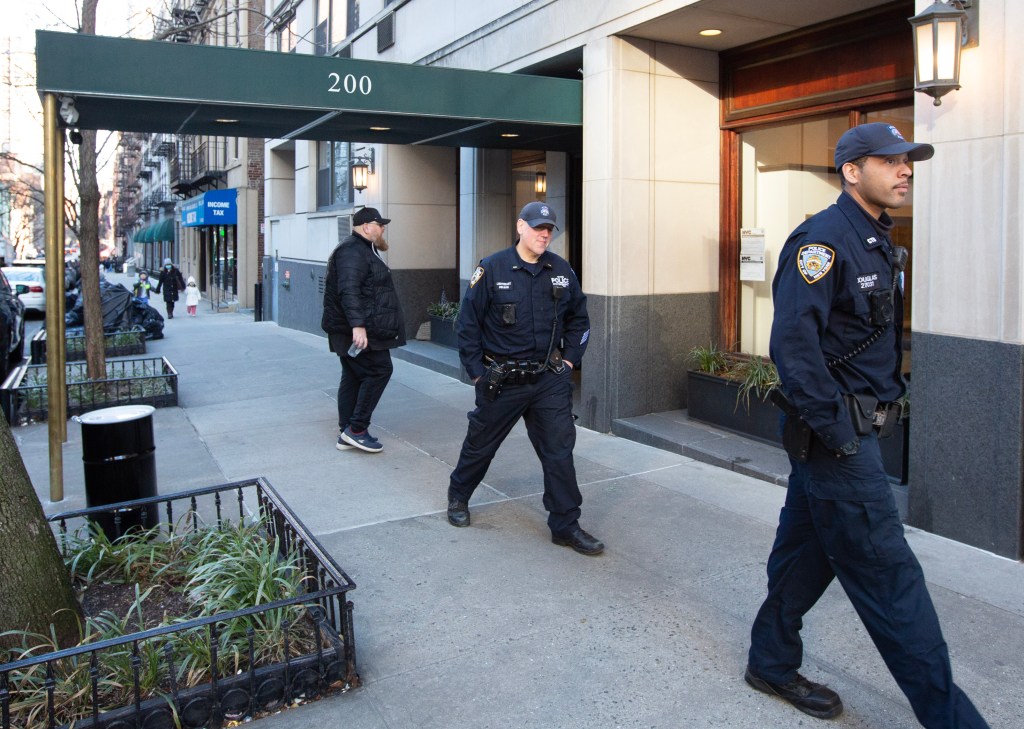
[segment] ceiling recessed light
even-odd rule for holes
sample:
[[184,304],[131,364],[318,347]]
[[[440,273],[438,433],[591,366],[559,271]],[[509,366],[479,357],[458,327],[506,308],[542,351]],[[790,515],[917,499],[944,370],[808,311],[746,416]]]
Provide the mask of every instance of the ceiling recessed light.
[[515,138],[519,137],[519,134],[515,133],[502,133],[500,136],[503,138]]
[[217,118],[214,120],[218,123],[238,123],[240,119],[228,118]]
[[723,31],[720,29],[716,29],[713,28],[709,29],[700,30],[699,35],[707,37],[711,37],[721,35]]
[[372,126],[371,125],[370,130],[375,131],[388,131],[392,128],[385,126]]

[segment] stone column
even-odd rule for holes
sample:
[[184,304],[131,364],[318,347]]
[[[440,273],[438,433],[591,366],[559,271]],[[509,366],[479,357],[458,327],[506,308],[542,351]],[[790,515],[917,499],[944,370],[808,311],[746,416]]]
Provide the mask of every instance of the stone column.
[[459,294],[460,298],[479,260],[511,244],[515,237],[513,202],[513,196],[510,152],[503,150],[462,148],[460,152],[460,207]]
[[582,370],[581,421],[587,427],[607,432],[615,418],[686,407],[686,352],[714,338],[717,314],[719,202],[718,62],[716,54],[654,42],[608,36],[587,44],[584,53],[583,283],[588,297],[593,330]]
[[936,108],[927,96],[917,98],[915,139],[935,145],[934,159],[914,165],[913,321],[908,522],[914,526],[1018,560],[1024,558],[1024,289],[1024,113],[1024,90],[1019,81],[1020,50],[1010,40],[1024,35],[1024,14],[1009,12],[1009,0],[987,0],[981,11],[980,45],[962,52],[961,90],[948,94]]

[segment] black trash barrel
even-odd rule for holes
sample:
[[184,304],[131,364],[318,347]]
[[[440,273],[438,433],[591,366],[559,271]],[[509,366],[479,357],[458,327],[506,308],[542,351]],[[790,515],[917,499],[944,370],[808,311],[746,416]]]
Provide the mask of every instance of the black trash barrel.
[[[82,426],[82,442],[85,482],[86,506],[91,507],[128,501],[158,495],[155,465],[155,446],[152,421],[153,407],[148,405],[127,405],[96,410],[75,418]],[[158,510],[155,504],[145,508],[145,517],[141,509],[120,509],[93,518],[112,541],[134,527],[149,528],[157,524]]]

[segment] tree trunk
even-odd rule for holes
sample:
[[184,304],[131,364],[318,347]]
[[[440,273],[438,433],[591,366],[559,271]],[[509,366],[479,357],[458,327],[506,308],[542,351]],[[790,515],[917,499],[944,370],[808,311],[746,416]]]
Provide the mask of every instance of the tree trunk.
[[[79,189],[80,208],[79,227],[81,289],[82,293],[86,351],[86,367],[87,377],[92,380],[106,379],[105,346],[99,288],[99,210],[100,194],[97,181],[96,131],[83,129],[78,151],[80,172]],[[97,0],[83,0],[81,33],[95,34]]]
[[106,379],[104,330],[99,285],[99,243],[98,236],[100,195],[96,177],[96,131],[82,130],[82,141],[79,146],[80,168],[80,226],[79,231],[81,288],[83,296],[83,307],[85,334],[87,375],[90,380]]
[[[6,420],[0,415],[0,578],[3,582],[3,597],[0,601],[0,632],[11,630],[25,630],[49,635],[51,623],[61,648],[77,644],[82,613],[52,531],[46,519]],[[21,642],[10,637],[0,639],[0,646],[12,646]]]

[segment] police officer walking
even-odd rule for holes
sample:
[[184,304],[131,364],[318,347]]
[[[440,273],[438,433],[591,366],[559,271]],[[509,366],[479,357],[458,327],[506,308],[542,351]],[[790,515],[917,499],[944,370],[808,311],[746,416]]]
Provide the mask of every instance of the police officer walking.
[[834,162],[844,187],[837,203],[801,224],[784,244],[773,286],[775,308],[769,353],[777,365],[785,397],[776,399],[785,409],[784,442],[792,463],[788,489],[768,567],[768,595],[754,621],[745,680],[756,689],[783,698],[807,714],[824,719],[840,715],[843,705],[837,693],[800,675],[802,645],[799,633],[803,618],[835,577],[839,580],[872,639],[924,727],[988,727],[965,693],[953,682],[948,652],[920,565],[907,544],[879,450],[878,438],[890,434],[900,416],[899,401],[906,389],[901,373],[903,310],[902,275],[907,251],[894,246],[889,235],[894,223],[885,209],[904,206],[909,190],[910,162],[932,158],[932,145],[907,143],[894,126],[872,122],[846,131],[837,143]]
[[570,547],[583,555],[601,554],[605,545],[581,528],[578,522],[582,500],[575,473],[573,450],[576,437],[572,405],[571,371],[578,366],[586,348],[590,327],[585,298],[575,273],[564,259],[547,250],[556,224],[555,213],[543,202],[531,202],[522,209],[517,222],[518,244],[483,259],[473,273],[457,319],[460,360],[475,384],[476,408],[468,414],[469,424],[458,463],[449,480],[447,517],[452,526],[467,527],[471,524],[468,502],[485,475],[498,448],[521,417],[525,420],[529,438],[542,464],[544,476],[544,502],[553,543]]

